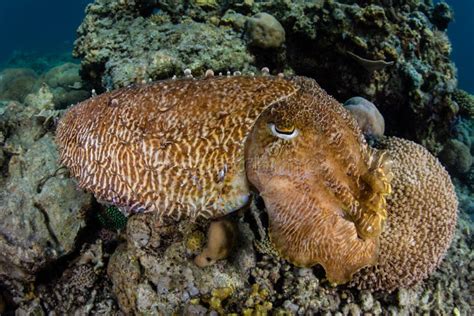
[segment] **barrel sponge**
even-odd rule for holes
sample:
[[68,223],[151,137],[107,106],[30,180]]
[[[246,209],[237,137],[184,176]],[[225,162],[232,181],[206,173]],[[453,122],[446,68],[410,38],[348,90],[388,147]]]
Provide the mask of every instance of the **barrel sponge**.
[[428,276],[439,265],[449,246],[453,236],[457,218],[457,210],[458,204],[453,184],[448,174],[436,158],[421,146],[410,141],[393,137],[381,139],[380,146],[388,151],[393,160],[392,172],[394,176],[391,184],[393,192],[387,199],[387,208],[388,214],[385,227],[380,239],[379,260],[375,266],[364,268],[355,275],[351,284],[361,289],[382,290],[390,292],[400,287],[410,287]]

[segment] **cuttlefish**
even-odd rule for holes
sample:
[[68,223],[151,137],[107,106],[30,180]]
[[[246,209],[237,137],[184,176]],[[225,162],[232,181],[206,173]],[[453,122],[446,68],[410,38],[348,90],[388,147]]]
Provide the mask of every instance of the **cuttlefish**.
[[269,216],[269,237],[281,256],[298,266],[323,265],[329,281],[338,284],[349,281],[354,272],[377,261],[379,238],[387,216],[385,199],[390,192],[390,160],[384,152],[369,147],[355,121],[347,110],[311,79],[302,77],[266,76],[210,76],[199,79],[175,79],[128,87],[99,95],[73,106],[58,123],[57,140],[61,161],[78,181],[80,187],[92,192],[99,200],[116,205],[129,212],[155,212],[157,222],[171,219],[176,220],[217,219],[247,206],[253,190],[263,198]]

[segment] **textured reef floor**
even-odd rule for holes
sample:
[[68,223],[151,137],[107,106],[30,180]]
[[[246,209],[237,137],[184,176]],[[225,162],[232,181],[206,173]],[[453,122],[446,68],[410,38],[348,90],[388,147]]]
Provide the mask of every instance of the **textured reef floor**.
[[[358,5],[340,1],[289,2],[285,1],[243,1],[225,5],[217,1],[191,1],[188,7],[173,1],[108,1],[98,0],[88,8],[86,18],[80,28],[74,53],[81,59],[81,67],[60,56],[54,61],[29,64],[20,56],[0,73],[0,254],[0,314],[35,315],[60,314],[94,315],[159,314],[212,315],[234,313],[249,315],[281,314],[366,315],[470,315],[473,309],[474,259],[473,243],[474,195],[474,144],[474,97],[456,88],[455,68],[449,59],[449,41],[444,31],[450,19],[448,7],[430,5],[429,1],[400,1],[399,5],[387,7],[392,1],[359,1]],[[422,143],[441,159],[452,177],[460,203],[455,236],[447,254],[437,270],[426,280],[409,289],[399,289],[391,293],[362,291],[346,286],[331,287],[320,267],[298,268],[279,258],[269,243],[266,228],[268,224],[264,206],[258,198],[246,211],[231,216],[238,228],[238,240],[230,258],[204,268],[197,267],[193,258],[205,248],[207,223],[182,223],[169,230],[156,230],[152,217],[140,214],[127,219],[115,209],[102,206],[91,195],[78,190],[75,183],[59,165],[54,136],[57,120],[68,106],[89,97],[93,87],[98,91],[179,75],[186,67],[199,76],[208,68],[225,73],[229,71],[257,72],[263,66],[270,66],[272,71],[303,74],[314,78],[341,102],[359,94],[377,104],[385,118],[387,134],[404,136]]]

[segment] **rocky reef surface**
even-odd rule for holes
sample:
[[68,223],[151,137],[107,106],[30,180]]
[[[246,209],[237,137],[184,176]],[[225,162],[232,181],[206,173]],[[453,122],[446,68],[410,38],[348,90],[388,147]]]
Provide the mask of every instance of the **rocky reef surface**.
[[0,164],[1,168],[0,223],[0,278],[2,286],[14,294],[31,290],[27,285],[32,283],[40,271],[60,258],[74,251],[76,244],[76,237],[86,224],[86,212],[90,209],[93,202],[91,195],[78,191],[74,182],[66,176],[65,171],[58,164],[58,155],[55,144],[52,123],[59,113],[53,109],[53,95],[42,86],[37,93],[26,96],[29,106],[10,100],[0,108]]
[[26,99],[28,95],[37,92],[39,88],[43,87],[48,90],[52,94],[51,109],[63,109],[69,106],[85,99],[90,96],[90,89],[87,84],[82,79],[79,74],[80,68],[79,64],[69,63],[65,63],[52,68],[40,75],[31,68],[7,68],[0,71],[0,100],[22,102],[29,103]]
[[[456,89],[455,68],[449,59],[450,45],[444,31],[453,14],[445,4],[432,5],[430,1],[253,1],[206,1],[96,0],[88,9],[76,43],[75,55],[81,58],[81,78],[78,65],[65,63],[48,70],[20,64],[0,72],[0,254],[0,314],[37,315],[55,314],[104,315],[177,313],[195,315],[238,313],[245,315],[276,314],[371,315],[399,314],[440,314],[469,315],[473,309],[472,286],[474,282],[473,221],[474,216],[473,117],[473,96]],[[400,289],[391,293],[362,291],[346,286],[332,287],[325,278],[322,268],[298,268],[279,258],[268,241],[264,207],[258,199],[245,213],[232,215],[231,219],[239,229],[238,240],[230,258],[204,268],[197,267],[193,260],[204,248],[208,223],[183,223],[171,228],[156,227],[152,215],[134,215],[124,230],[121,216],[104,212],[91,195],[77,190],[74,182],[58,164],[54,138],[55,120],[66,106],[89,97],[91,88],[106,89],[179,75],[187,68],[198,76],[210,68],[225,74],[229,71],[257,72],[264,65],[276,72],[295,73],[313,77],[341,102],[359,95],[375,103],[385,118],[385,132],[418,140],[438,155],[453,177],[460,203],[459,219],[452,245],[441,265],[430,278],[410,289]]]

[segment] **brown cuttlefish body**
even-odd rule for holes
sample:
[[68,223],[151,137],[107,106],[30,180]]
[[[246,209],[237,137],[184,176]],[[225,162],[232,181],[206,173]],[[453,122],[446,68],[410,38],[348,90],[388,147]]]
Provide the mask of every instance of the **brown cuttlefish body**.
[[329,281],[340,284],[349,281],[353,273],[365,266],[375,264],[378,252],[378,241],[386,216],[385,196],[390,193],[390,161],[383,152],[369,147],[351,115],[335,100],[324,92],[313,80],[302,77],[287,78],[268,76],[214,76],[200,79],[167,80],[151,84],[124,88],[89,99],[71,108],[60,121],[57,130],[57,141],[62,162],[78,180],[81,187],[93,193],[97,198],[132,212],[155,212],[158,221],[165,219],[219,218],[248,204],[252,189],[262,196],[268,211],[270,238],[282,257],[299,266],[323,265]]

